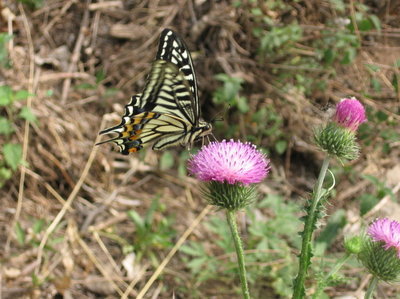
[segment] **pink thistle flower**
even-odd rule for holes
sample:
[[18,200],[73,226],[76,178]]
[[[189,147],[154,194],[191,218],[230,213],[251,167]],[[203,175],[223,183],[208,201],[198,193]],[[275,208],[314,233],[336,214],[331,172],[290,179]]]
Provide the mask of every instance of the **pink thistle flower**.
[[232,140],[228,141],[223,140],[222,142],[213,142],[204,147],[195,155],[189,161],[188,170],[200,180],[205,182],[214,181],[231,184],[239,183],[245,185],[261,182],[268,174],[270,170],[270,166],[269,161],[264,154],[257,150],[255,145]]
[[374,241],[378,242],[379,241],[383,242],[383,246],[386,251],[393,246],[397,251],[397,255],[400,260],[400,223],[394,220],[387,219],[386,217],[382,219],[377,219],[370,225],[368,229],[368,233]]
[[334,119],[337,123],[353,131],[357,130],[360,124],[366,121],[365,109],[363,106],[356,98],[352,97],[353,98],[344,98],[337,104]]

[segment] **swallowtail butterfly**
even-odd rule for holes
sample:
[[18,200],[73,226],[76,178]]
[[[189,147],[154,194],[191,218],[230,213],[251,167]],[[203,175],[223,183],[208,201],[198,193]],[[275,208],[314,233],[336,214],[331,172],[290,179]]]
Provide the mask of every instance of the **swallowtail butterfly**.
[[122,154],[130,154],[152,144],[152,150],[161,150],[167,147],[178,145],[186,146],[191,144],[196,140],[210,133],[212,128],[211,124],[200,120],[200,110],[197,87],[197,83],[191,56],[184,42],[171,29],[164,29],[161,34],[156,59],[153,63],[142,93],[132,96],[131,101],[125,107],[125,112],[119,125],[103,130],[99,134],[117,133],[116,137],[109,139],[98,144],[113,142],[118,146]]

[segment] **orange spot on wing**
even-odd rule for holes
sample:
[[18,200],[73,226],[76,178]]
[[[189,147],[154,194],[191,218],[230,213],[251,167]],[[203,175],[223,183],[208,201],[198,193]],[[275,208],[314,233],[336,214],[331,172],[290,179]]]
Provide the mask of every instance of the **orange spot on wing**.
[[140,134],[141,134],[142,130],[136,130],[135,132],[134,130],[134,135],[129,138],[130,140],[134,140],[138,139]]
[[135,118],[133,122],[132,121],[132,125],[135,125],[140,124],[143,118]]
[[134,148],[130,148],[128,151],[132,153],[139,151],[137,150],[139,149],[132,147]]

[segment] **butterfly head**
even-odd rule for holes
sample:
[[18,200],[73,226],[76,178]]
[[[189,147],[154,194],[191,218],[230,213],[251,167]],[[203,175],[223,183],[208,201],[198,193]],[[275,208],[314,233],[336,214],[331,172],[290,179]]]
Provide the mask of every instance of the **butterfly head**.
[[212,125],[209,123],[200,120],[199,123],[198,127],[201,132],[199,135],[199,137],[205,136],[211,133],[212,129]]

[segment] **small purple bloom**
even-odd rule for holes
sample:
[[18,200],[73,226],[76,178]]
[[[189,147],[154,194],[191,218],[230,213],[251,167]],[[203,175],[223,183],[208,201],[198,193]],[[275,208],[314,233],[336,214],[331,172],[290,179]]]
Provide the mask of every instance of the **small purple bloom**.
[[188,169],[191,173],[196,176],[199,180],[207,182],[211,181],[226,182],[230,184],[240,183],[244,185],[261,182],[266,177],[270,170],[270,166],[269,161],[264,154],[257,150],[255,145],[232,140],[228,141],[223,140],[222,142],[213,142],[204,147],[195,155],[189,161]]
[[377,219],[370,225],[368,229],[368,233],[374,241],[379,241],[383,242],[384,247],[386,251],[393,246],[397,251],[397,255],[400,260],[400,223],[394,220],[387,219],[386,217],[382,219]]
[[336,113],[334,119],[337,123],[353,131],[356,131],[361,123],[365,122],[366,120],[365,110],[363,106],[356,98],[352,97],[353,98],[344,98],[337,104],[336,109]]

